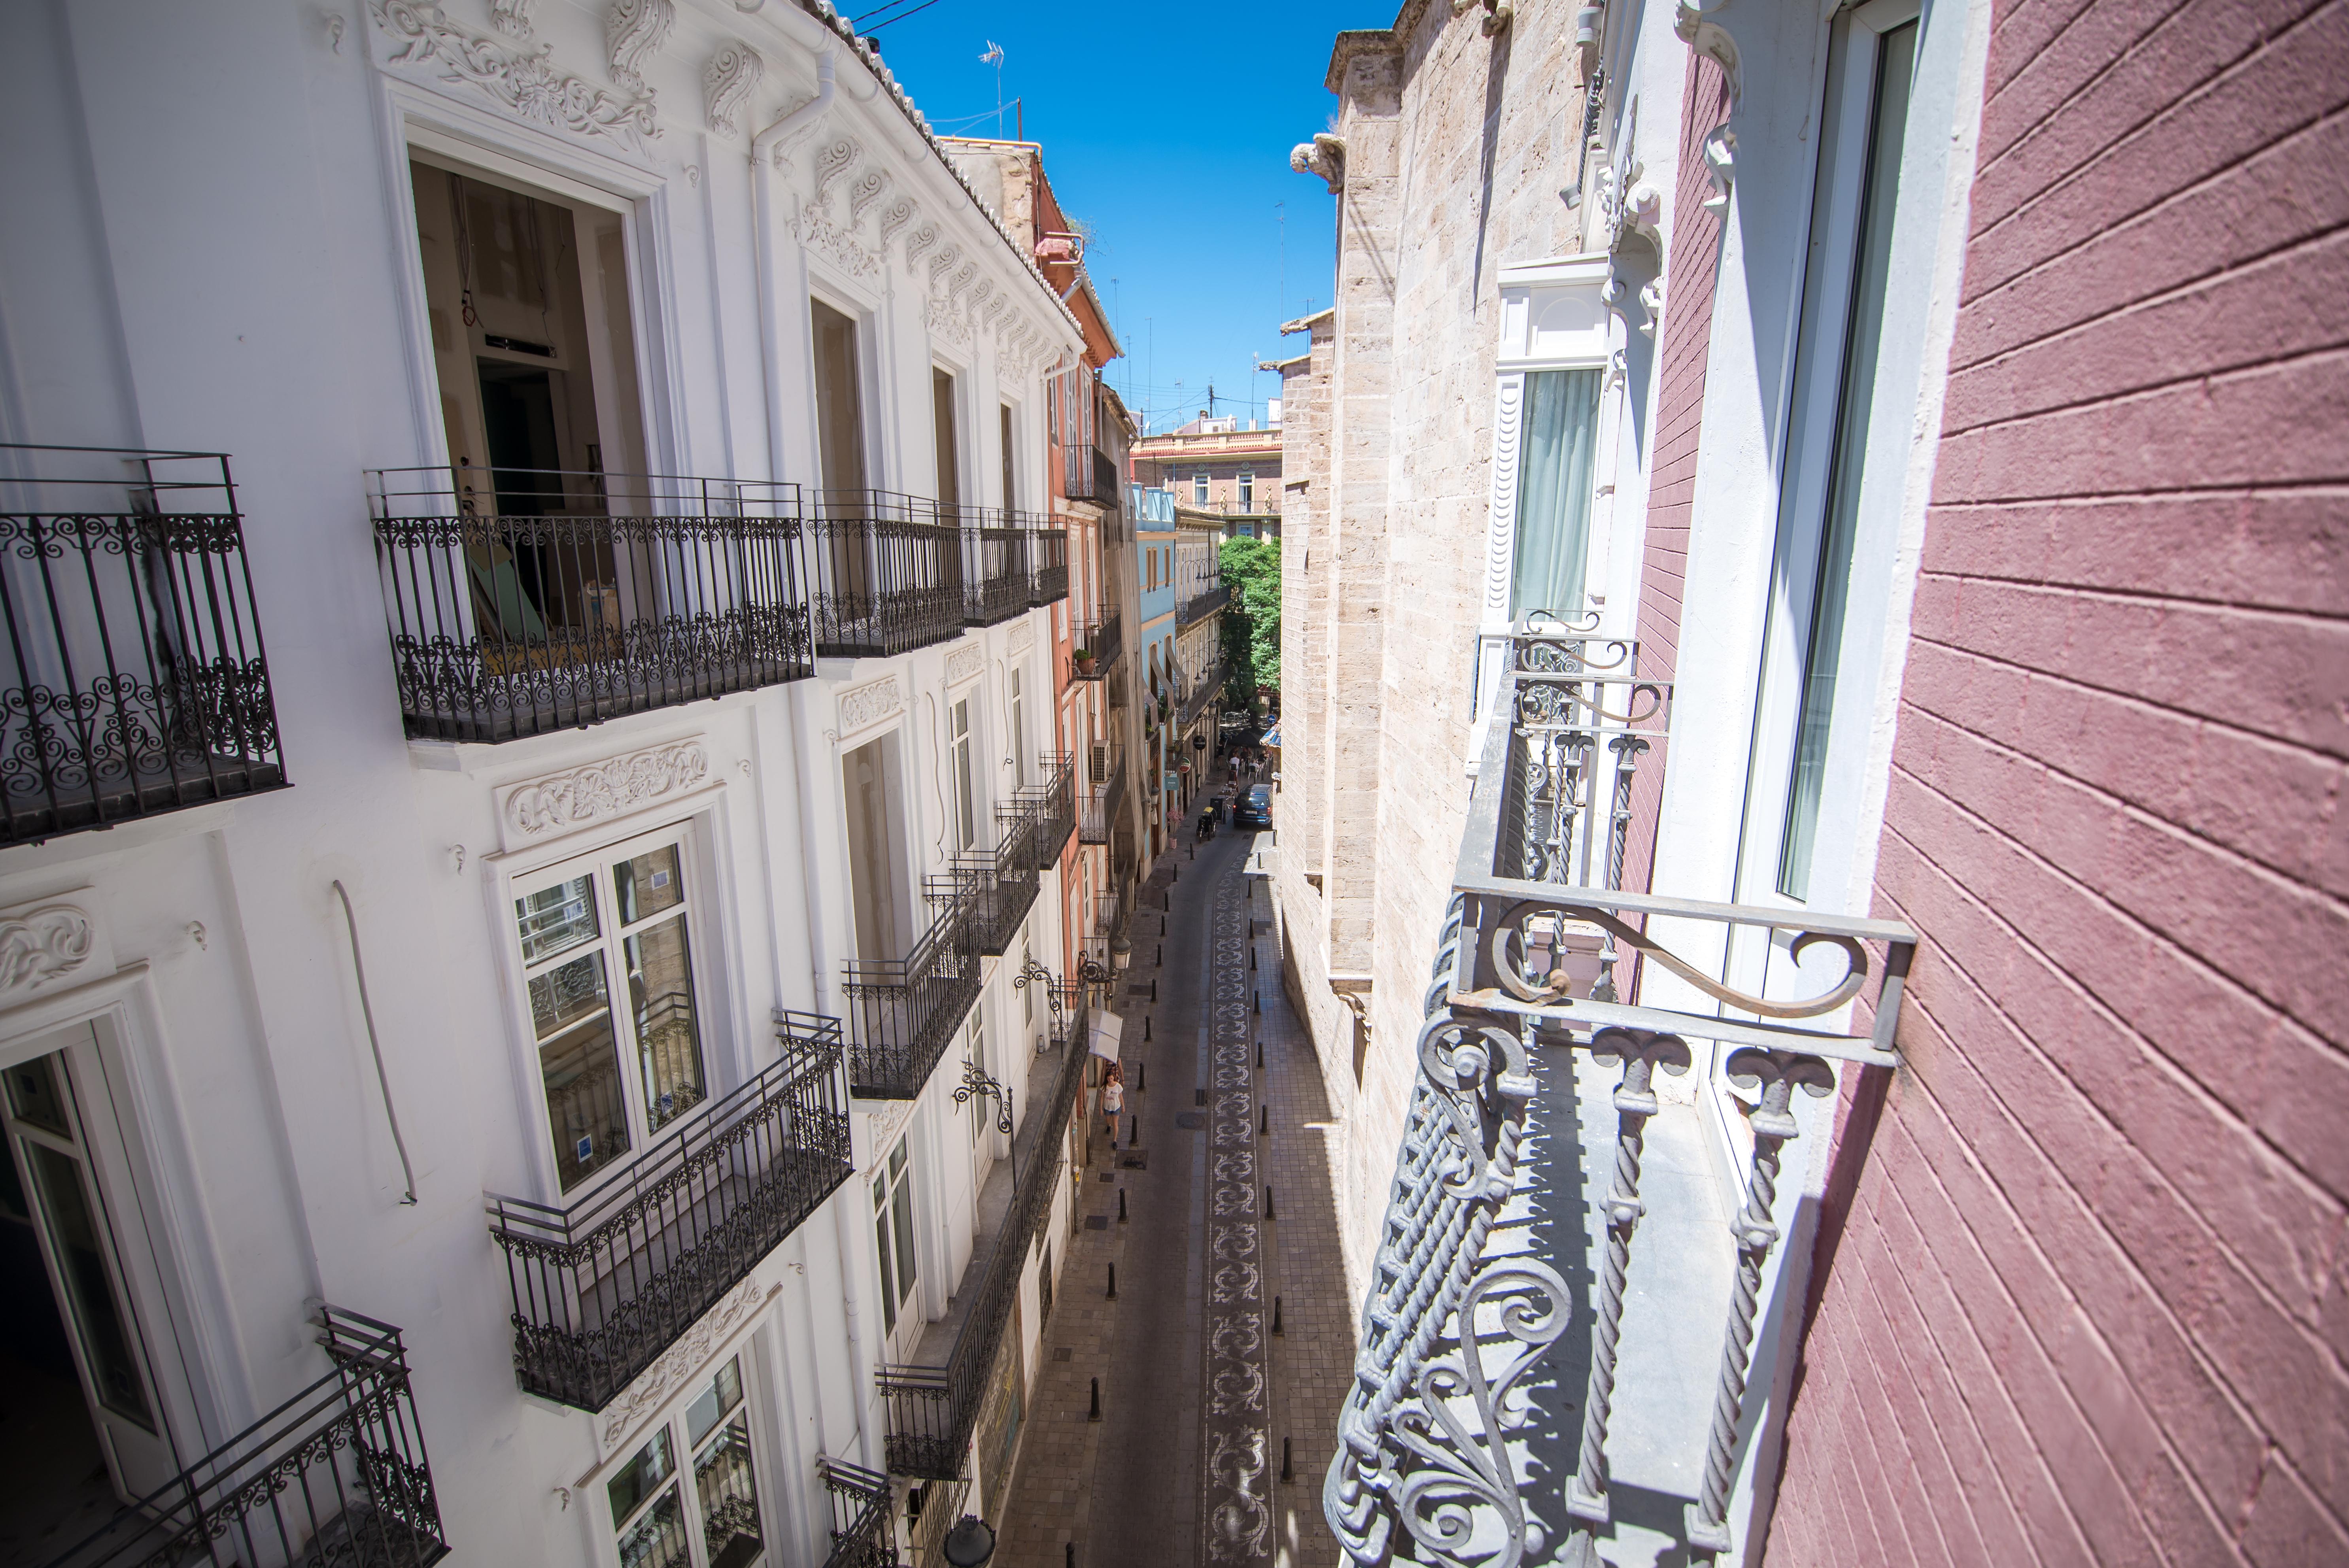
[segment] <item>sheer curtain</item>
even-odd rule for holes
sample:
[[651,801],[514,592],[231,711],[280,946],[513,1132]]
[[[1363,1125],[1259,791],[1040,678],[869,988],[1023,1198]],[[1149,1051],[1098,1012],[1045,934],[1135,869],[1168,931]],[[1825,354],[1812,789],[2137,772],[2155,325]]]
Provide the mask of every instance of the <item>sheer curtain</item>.
[[1547,610],[1570,621],[1581,615],[1594,482],[1596,415],[1602,372],[1592,368],[1528,373],[1526,377],[1510,616],[1514,622],[1534,610]]

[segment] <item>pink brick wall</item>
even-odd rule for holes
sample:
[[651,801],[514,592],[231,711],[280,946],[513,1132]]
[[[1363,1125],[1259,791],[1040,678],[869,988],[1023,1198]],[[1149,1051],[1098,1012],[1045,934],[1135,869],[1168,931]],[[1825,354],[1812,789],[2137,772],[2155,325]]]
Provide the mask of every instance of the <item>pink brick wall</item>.
[[[1670,680],[1675,668],[1696,466],[1720,251],[1721,220],[1701,205],[1713,190],[1702,158],[1703,138],[1726,119],[1730,108],[1725,77],[1713,60],[1691,53],[1684,91],[1664,297],[1672,304],[1665,313],[1657,367],[1658,391],[1637,631],[1640,643],[1640,673]],[[1622,886],[1638,891],[1648,888],[1660,812],[1662,769],[1643,767],[1636,780]]]
[[1872,1115],[1866,1090],[1839,1151],[1769,1556],[1777,1564],[2349,1563],[2349,1304],[2344,1241],[2349,1172],[2349,841],[2342,798],[2349,731],[2349,7],[2220,0],[2137,5],[2001,0],[1994,22],[1967,265],[1878,876],[1878,906],[1925,934],[1900,1034],[1909,1065]]

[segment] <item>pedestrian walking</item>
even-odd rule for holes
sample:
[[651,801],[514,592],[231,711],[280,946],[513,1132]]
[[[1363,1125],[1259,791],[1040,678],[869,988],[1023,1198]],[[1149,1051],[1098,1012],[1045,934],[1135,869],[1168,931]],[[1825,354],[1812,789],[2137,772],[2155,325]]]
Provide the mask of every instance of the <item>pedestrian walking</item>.
[[1102,1109],[1106,1120],[1112,1149],[1116,1147],[1120,1115],[1123,1110],[1124,1092],[1122,1065],[1112,1061],[1105,1072],[1102,1094]]

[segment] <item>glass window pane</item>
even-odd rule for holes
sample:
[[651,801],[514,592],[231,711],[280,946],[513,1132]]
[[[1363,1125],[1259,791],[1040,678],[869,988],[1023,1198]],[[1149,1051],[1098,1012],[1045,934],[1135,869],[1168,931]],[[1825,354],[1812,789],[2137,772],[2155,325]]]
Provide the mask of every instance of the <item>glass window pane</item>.
[[16,1117],[27,1124],[68,1139],[73,1137],[67,1115],[65,1092],[55,1055],[41,1057],[9,1068],[5,1076],[9,1103]]
[[1514,621],[1535,610],[1547,610],[1571,621],[1582,614],[1590,511],[1595,491],[1595,441],[1601,373],[1595,369],[1530,373],[1525,378],[1523,428],[1510,615]]
[[710,1568],[744,1568],[759,1556],[761,1541],[748,1423],[746,1415],[729,1423],[720,1435],[696,1454],[695,1474]]
[[613,868],[619,918],[623,924],[631,924],[680,904],[683,895],[679,847],[672,844],[621,862]]
[[615,1523],[624,1522],[673,1472],[675,1468],[670,1436],[665,1425],[606,1483]]
[[588,953],[533,977],[528,985],[534,1032],[541,1040],[583,1019],[604,1011],[608,1001],[603,954]]
[[532,965],[597,936],[598,924],[589,876],[583,876],[516,900],[516,915],[525,965]]
[[686,1568],[690,1562],[689,1545],[677,1488],[671,1485],[632,1526],[622,1532],[619,1540],[619,1559],[623,1568]]
[[698,1446],[714,1425],[741,1400],[741,1385],[738,1358],[730,1358],[690,1405],[687,1413],[688,1441]]
[[1918,28],[1913,22],[1882,36],[1865,181],[1826,510],[1823,524],[1778,881],[1779,892],[1795,900],[1807,898],[1844,637],[1859,499],[1889,276],[1889,263]]
[[79,1161],[67,1154],[28,1140],[24,1142],[69,1311],[99,1403],[151,1431],[154,1428],[128,1322],[107,1271],[103,1250],[106,1239]]
[[883,1287],[883,1304],[885,1318],[885,1333],[895,1330],[897,1297],[889,1236],[889,1222],[885,1203],[881,1194],[876,1191],[876,1212],[874,1225],[879,1270]]
[[566,1190],[630,1149],[631,1141],[627,1128],[616,1049],[608,1014],[543,1045],[540,1053],[549,1120],[561,1186]]
[[909,1297],[916,1277],[916,1264],[911,1199],[909,1184],[902,1181],[895,1187],[893,1207],[893,1223],[895,1249],[896,1274],[901,1301]]
[[706,1095],[698,1044],[685,918],[681,916],[625,938],[624,945],[636,1026],[648,1128],[656,1131],[701,1101]]

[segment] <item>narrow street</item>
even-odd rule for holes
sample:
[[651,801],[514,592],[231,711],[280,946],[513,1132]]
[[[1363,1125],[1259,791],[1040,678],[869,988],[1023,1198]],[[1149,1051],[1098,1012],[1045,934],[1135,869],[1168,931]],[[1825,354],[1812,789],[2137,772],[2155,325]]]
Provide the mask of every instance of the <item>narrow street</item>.
[[[1130,1112],[1113,1154],[1098,1121],[1080,1207],[1004,1523],[999,1561],[1018,1568],[1335,1563],[1337,1551],[1319,1513],[1319,1490],[1350,1368],[1352,1338],[1331,1202],[1324,1095],[1309,1043],[1283,996],[1269,895],[1257,864],[1257,834],[1223,830],[1204,846],[1185,841],[1157,863],[1130,931],[1135,956],[1121,995]],[[1090,1418],[1094,1379],[1100,1383],[1100,1420]]]

